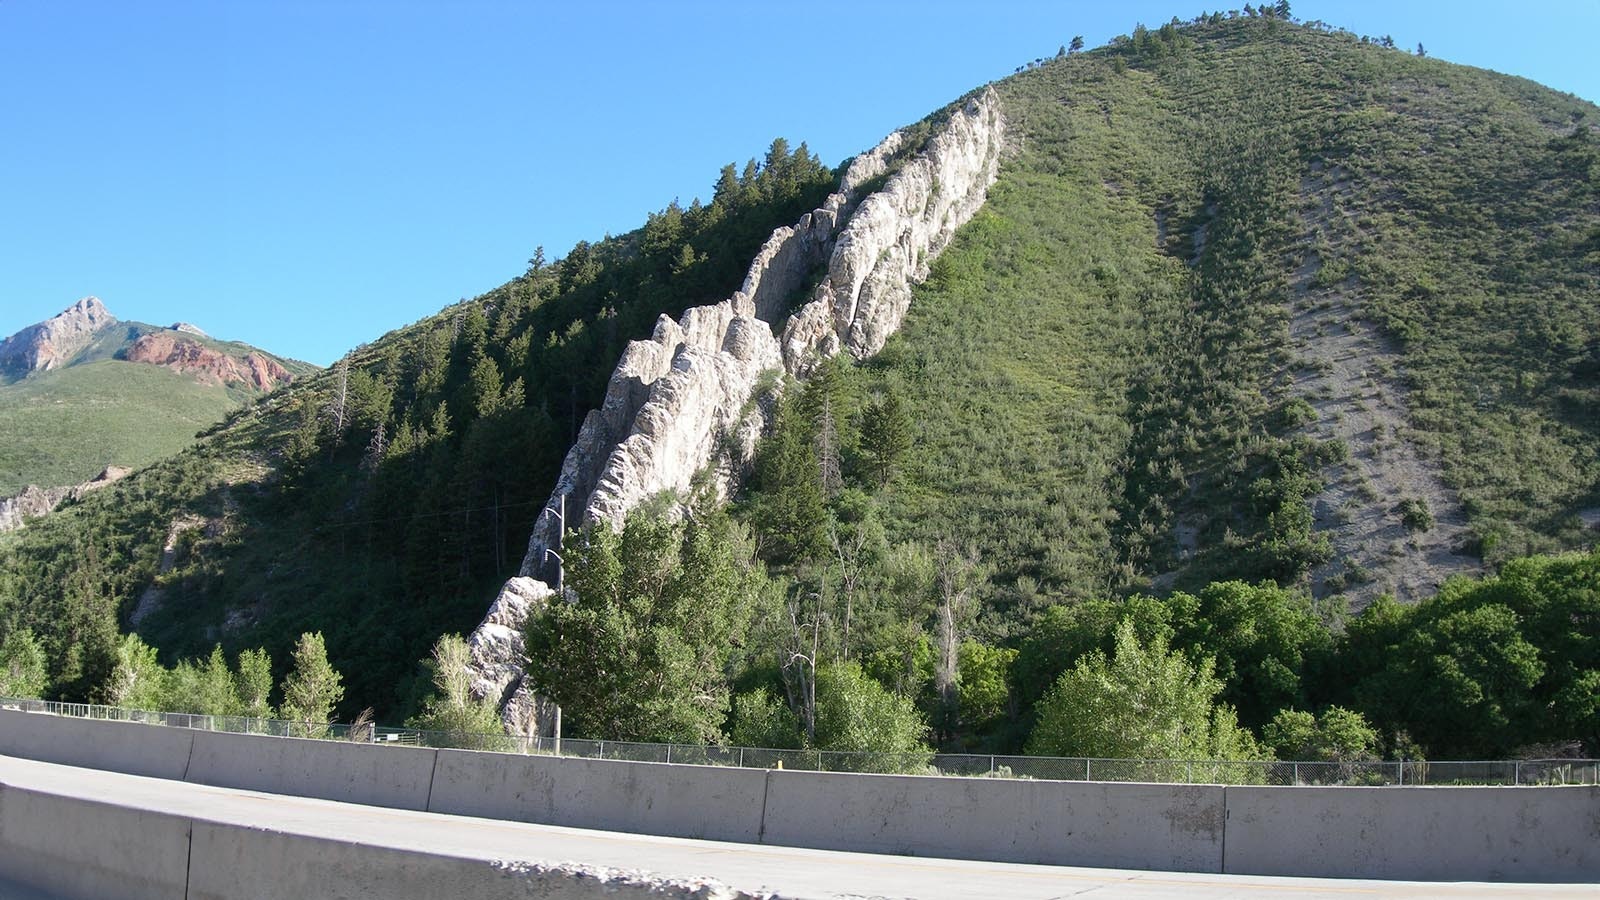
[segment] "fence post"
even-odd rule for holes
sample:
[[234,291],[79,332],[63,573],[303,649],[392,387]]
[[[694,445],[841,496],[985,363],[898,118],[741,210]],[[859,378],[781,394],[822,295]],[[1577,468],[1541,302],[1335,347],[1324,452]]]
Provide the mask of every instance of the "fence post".
[[995,758],[992,754],[990,757],[990,768],[989,770],[991,774],[995,773],[997,771]]
[[739,749],[739,762],[738,764],[740,768],[744,768],[745,764],[745,748],[741,746]]
[[1087,782],[1091,780],[1091,762],[1089,758],[1085,758],[1085,781]]
[[665,762],[667,763],[671,763],[671,755],[672,745],[669,741],[666,746],[665,757],[666,755]]
[[1521,785],[1520,770],[1520,760],[1516,760],[1514,763],[1514,785]]
[[1300,784],[1300,777],[1298,771],[1298,760],[1293,763],[1293,784],[1298,785]]
[[598,742],[598,758],[604,760],[604,741],[602,740]]

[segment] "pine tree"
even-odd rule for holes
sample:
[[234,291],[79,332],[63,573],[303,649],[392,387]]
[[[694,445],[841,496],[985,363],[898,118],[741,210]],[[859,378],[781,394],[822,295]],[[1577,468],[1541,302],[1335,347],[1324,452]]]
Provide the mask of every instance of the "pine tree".
[[860,432],[862,449],[871,459],[880,485],[886,485],[892,477],[895,469],[912,446],[912,425],[896,394],[890,390],[878,400],[868,405],[863,412]]
[[44,650],[30,629],[19,628],[11,630],[0,644],[0,697],[15,698],[36,698],[42,696],[47,684]]

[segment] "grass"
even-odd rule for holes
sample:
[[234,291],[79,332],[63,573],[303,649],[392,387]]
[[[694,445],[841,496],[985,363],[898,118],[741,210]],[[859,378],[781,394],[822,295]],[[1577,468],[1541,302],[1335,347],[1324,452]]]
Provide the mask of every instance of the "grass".
[[89,480],[111,463],[140,469],[192,443],[196,433],[216,423],[239,404],[223,387],[200,385],[185,376],[163,368],[108,359],[38,374],[0,389],[0,479],[0,495],[13,495],[29,483],[44,486],[70,485]]

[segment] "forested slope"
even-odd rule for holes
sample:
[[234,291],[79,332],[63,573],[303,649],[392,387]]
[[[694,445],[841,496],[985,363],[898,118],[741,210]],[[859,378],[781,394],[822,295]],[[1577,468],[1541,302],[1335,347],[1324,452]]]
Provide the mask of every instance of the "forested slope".
[[0,621],[6,629],[30,628],[44,643],[54,694],[93,698],[115,664],[116,634],[132,625],[169,661],[205,654],[216,641],[231,649],[264,645],[282,666],[298,633],[324,631],[330,657],[348,679],[350,701],[398,715],[409,705],[417,665],[439,633],[470,628],[499,581],[517,569],[533,520],[584,414],[600,401],[611,366],[627,341],[648,335],[657,317],[730,293],[772,228],[814,208],[836,184],[835,173],[808,152],[779,139],[763,160],[723,168],[709,203],[670,204],[634,232],[578,246],[555,263],[536,253],[526,272],[494,291],[358,348],[323,374],[280,391],[235,414],[184,452],[60,511],[0,545]]

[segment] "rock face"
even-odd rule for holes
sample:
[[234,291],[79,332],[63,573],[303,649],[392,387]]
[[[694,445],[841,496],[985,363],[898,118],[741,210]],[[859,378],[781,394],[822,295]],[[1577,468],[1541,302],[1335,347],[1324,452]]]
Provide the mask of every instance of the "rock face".
[[473,675],[471,690],[475,696],[497,698],[507,730],[515,734],[538,734],[541,723],[548,720],[553,712],[552,703],[532,694],[523,683],[522,675],[525,656],[523,625],[530,614],[546,605],[555,592],[542,581],[520,576],[509,580],[500,592],[485,618],[469,638],[470,667]]
[[[911,300],[911,285],[927,276],[929,262],[982,204],[996,176],[1004,130],[997,97],[987,91],[953,114],[943,128],[875,193],[858,202],[859,187],[887,172],[907,148],[899,131],[851,163],[838,192],[792,226],[776,229],[753,261],[740,291],[718,304],[688,309],[677,322],[661,316],[650,339],[629,344],[610,380],[602,407],[590,413],[567,457],[548,507],[566,510],[568,528],[601,521],[619,527],[632,508],[664,492],[685,497],[701,473],[725,497],[749,463],[766,420],[759,389],[785,374],[804,379],[819,361],[844,351],[859,359],[875,354],[901,323]],[[530,607],[550,597],[555,573],[546,551],[560,542],[561,517],[548,513],[537,522],[519,577],[509,582],[472,638],[475,694],[501,697],[507,729],[529,734],[548,729],[521,679],[524,662],[521,632]],[[825,266],[826,275],[793,316],[788,313],[809,278]]]
[[204,337],[210,336],[198,327],[190,323],[184,322],[177,322],[167,327],[172,331],[187,333]]
[[133,470],[120,466],[109,466],[94,479],[79,485],[66,487],[42,488],[30,484],[14,497],[0,499],[0,534],[23,527],[28,519],[49,513],[68,498],[77,498],[86,493],[108,485],[128,475]]
[[25,328],[0,343],[0,370],[17,377],[36,371],[61,368],[92,342],[97,334],[117,321],[97,297],[90,296],[82,299],[51,319]]
[[264,393],[293,380],[293,376],[277,362],[264,354],[253,351],[240,358],[208,347],[176,330],[168,330],[143,335],[131,343],[122,354],[127,361],[159,365],[187,375],[199,383],[217,385],[244,384]]

